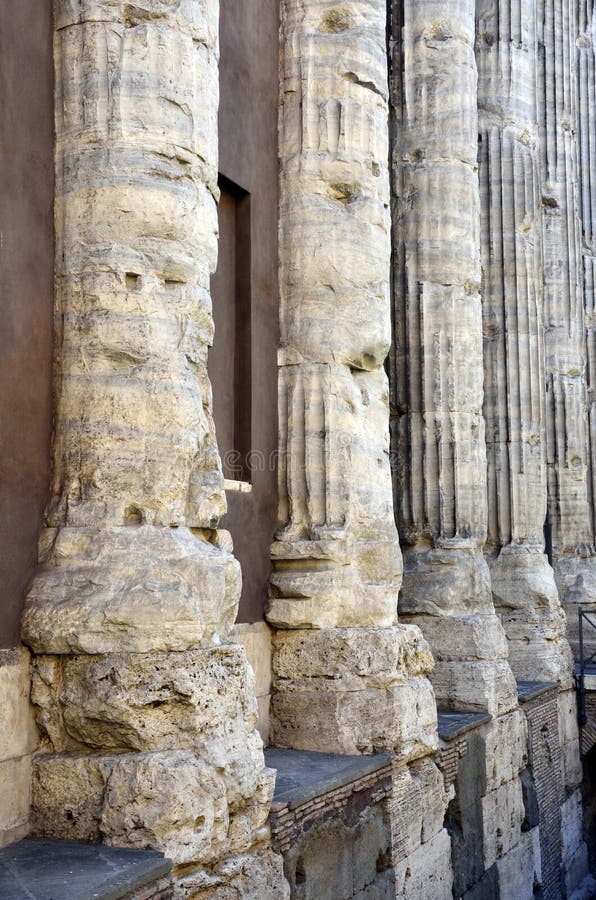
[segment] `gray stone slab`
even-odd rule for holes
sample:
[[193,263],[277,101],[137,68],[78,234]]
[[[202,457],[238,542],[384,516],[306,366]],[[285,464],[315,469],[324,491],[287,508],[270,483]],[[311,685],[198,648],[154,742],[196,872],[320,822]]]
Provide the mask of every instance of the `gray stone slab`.
[[91,844],[35,838],[28,838],[0,850],[0,900],[117,900],[169,874],[173,863],[158,852],[129,850]]
[[531,700],[558,687],[557,682],[531,681],[518,681],[517,684],[519,702],[523,703]]
[[264,751],[267,766],[277,769],[277,776],[272,811],[277,811],[287,805],[291,810],[316,797],[342,787],[383,768],[391,763],[390,755],[380,754],[372,756],[353,756],[274,748],[269,748]]
[[492,718],[490,714],[486,713],[450,712],[444,712],[438,711],[438,730],[439,736],[442,740],[447,742],[451,741],[465,733],[489,722]]

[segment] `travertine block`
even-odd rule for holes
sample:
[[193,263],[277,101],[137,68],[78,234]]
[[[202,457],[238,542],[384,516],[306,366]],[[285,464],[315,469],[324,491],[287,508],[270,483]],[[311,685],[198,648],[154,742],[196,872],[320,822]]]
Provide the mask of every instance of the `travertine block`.
[[212,863],[228,850],[229,811],[224,780],[217,770],[189,751],[168,751],[157,753],[80,756],[44,755],[35,759],[33,789],[33,828],[37,833],[56,838],[106,842],[118,846],[158,848],[177,863],[204,862]]
[[401,615],[400,622],[412,621],[421,629],[432,650],[433,658],[438,661],[448,661],[467,660],[472,661],[502,659],[506,659],[508,651],[507,639],[500,621],[492,610],[484,615],[470,615],[452,614],[430,615],[420,614],[415,616]]
[[539,844],[536,840],[538,829],[535,829],[536,835],[532,832],[522,834],[519,842],[500,859],[496,863],[500,893],[501,898],[509,897],[518,900],[533,900],[536,895],[536,887],[540,882],[541,865]]
[[100,826],[106,782],[117,757],[74,755],[59,756],[40,754],[34,759],[32,791],[32,831],[37,834],[53,838],[97,843],[100,839]]
[[310,691],[300,688],[294,689],[291,682],[284,683],[282,691],[276,691],[272,699],[271,716],[272,738],[275,746],[350,754],[367,754],[383,751],[391,752],[404,761],[416,759],[433,752],[437,749],[436,711],[432,689],[428,680],[423,677],[413,677],[408,682],[387,688],[364,688],[348,691],[324,690],[321,685]]
[[425,676],[432,665],[432,657],[419,629],[409,626],[395,626],[390,628],[369,628],[281,631],[274,636],[274,693],[271,710],[272,739],[275,745],[342,753],[367,753],[385,749],[412,760],[436,747],[436,710],[432,688]]
[[158,848],[176,863],[213,862],[225,853],[229,820],[225,785],[221,775],[191,752],[167,752],[155,754],[140,754],[121,756],[115,759],[107,782],[100,823],[100,831],[106,843],[140,848],[147,847]]
[[439,707],[450,709],[473,711],[485,711],[495,716],[500,716],[517,708],[517,690],[516,683],[508,662],[504,660],[488,661],[483,660],[477,662],[467,661],[437,662],[431,676]]
[[290,888],[283,875],[283,857],[270,850],[265,849],[253,854],[229,857],[223,865],[207,871],[203,870],[180,876],[176,881],[174,889],[174,900],[237,900],[243,898],[254,900],[290,900]]
[[31,756],[27,755],[17,759],[8,759],[0,762],[0,848],[27,835],[29,831],[32,771],[31,762]]
[[410,615],[420,614],[434,616],[446,615],[465,616],[488,615],[493,611],[488,567],[481,553],[469,546],[440,547],[435,549],[418,548],[406,549],[404,556],[404,583],[400,594],[399,609],[401,614]]
[[54,753],[72,749],[119,751],[193,750],[200,758],[223,773],[228,803],[234,807],[247,801],[257,790],[263,769],[262,741],[255,729],[257,714],[253,674],[246,660],[244,649],[237,645],[224,645],[217,648],[182,653],[79,656],[56,661],[42,656],[35,663],[32,697],[37,709],[39,721]]
[[433,662],[429,647],[418,628],[401,625],[390,627],[312,630],[300,630],[277,633],[274,638],[274,653],[273,666],[276,683],[288,679],[295,686],[320,686],[327,690],[361,690],[365,687],[384,687],[404,682],[411,676],[427,674],[432,668]]
[[491,791],[506,783],[515,781],[527,764],[528,729],[526,717],[519,708],[510,713],[496,718],[482,728],[482,738],[484,745],[484,759],[486,770],[486,791]]
[[155,650],[183,650],[208,645],[229,633],[235,617],[240,590],[240,568],[234,557],[188,529],[133,526],[126,528],[63,528],[51,534],[51,548],[30,589],[23,621],[23,639],[38,653],[81,653],[144,652]]
[[557,699],[558,708],[559,736],[561,744],[564,782],[567,789],[576,789],[581,783],[583,777],[577,718],[577,701],[575,689],[560,692]]
[[422,845],[405,860],[395,866],[396,896],[397,900],[427,900],[431,897],[435,900],[452,900],[453,875],[451,861],[451,842],[447,832],[444,828],[438,835]]
[[29,699],[30,687],[30,655],[24,648],[16,650],[0,650],[0,709],[2,713],[2,727],[0,731],[0,762],[9,759],[21,757],[31,753],[37,746],[38,736]]
[[484,859],[485,870],[489,868],[495,862],[503,857],[519,844],[521,837],[521,827],[524,817],[524,808],[521,781],[517,778],[501,785],[481,798]]
[[581,791],[576,790],[565,800],[561,806],[561,829],[563,858],[564,862],[571,860],[574,855],[583,843],[583,815]]

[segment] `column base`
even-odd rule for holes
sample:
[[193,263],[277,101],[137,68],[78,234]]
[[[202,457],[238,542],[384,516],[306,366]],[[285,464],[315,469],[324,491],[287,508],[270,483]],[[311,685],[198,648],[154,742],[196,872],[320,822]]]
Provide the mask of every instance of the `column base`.
[[131,526],[104,528],[65,527],[45,530],[42,539],[42,560],[28,594],[23,621],[23,641],[36,652],[53,654],[168,651],[178,651],[216,643],[228,634],[235,620],[241,581],[239,564],[230,553],[184,527]]
[[273,744],[280,747],[347,754],[366,754],[387,750],[405,761],[419,758],[435,751],[437,743],[435,698],[427,674],[432,665],[430,652],[418,629],[406,626],[395,626],[388,628],[370,628],[282,631],[275,633],[273,664],[274,675],[271,724]]

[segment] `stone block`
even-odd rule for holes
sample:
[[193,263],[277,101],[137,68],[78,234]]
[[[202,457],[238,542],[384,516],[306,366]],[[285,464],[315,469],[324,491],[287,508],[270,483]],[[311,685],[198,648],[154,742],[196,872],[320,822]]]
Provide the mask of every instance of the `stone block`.
[[100,827],[106,783],[116,758],[95,756],[61,756],[41,754],[34,758],[32,789],[32,832],[38,835],[51,838],[88,842],[99,842],[101,838]]
[[[433,648],[433,657],[438,661],[484,660],[505,659],[507,655],[507,639],[501,623],[494,612],[483,615],[445,615],[441,616],[417,615],[411,619],[422,631],[425,638]],[[405,621],[403,614],[399,622]]]
[[576,891],[581,897],[584,881],[588,880],[588,888],[584,896],[591,897],[596,896],[592,892],[594,885],[594,881],[589,874],[589,865],[588,852],[586,844],[582,843],[571,857],[564,861],[563,866],[565,886],[568,898],[575,898]]
[[494,716],[501,716],[517,708],[517,690],[516,683],[508,662],[504,659],[495,661],[461,662],[437,662],[430,677],[436,694],[438,707],[460,711],[478,711],[487,712]]
[[502,898],[515,898],[515,900],[533,900],[536,896],[535,887],[540,884],[540,856],[536,859],[536,851],[540,846],[536,844],[532,832],[521,834],[519,842],[502,858],[497,860],[496,865],[498,876],[499,891]]
[[581,784],[583,776],[579,742],[579,735],[577,717],[576,692],[573,690],[560,692],[557,699],[558,708],[559,734],[561,745],[564,782],[566,787],[573,790]]
[[436,709],[432,689],[427,679],[418,677],[388,688],[367,688],[345,692],[319,689],[310,691],[285,687],[284,692],[274,694],[272,700],[272,739],[276,746],[336,753],[354,754],[386,751],[394,753],[405,762],[435,752],[438,742],[436,727]]
[[431,840],[423,844],[395,867],[396,900],[452,900],[453,875],[451,861],[451,843],[447,830],[443,830]]
[[103,842],[116,846],[158,849],[179,865],[194,862],[212,863],[228,850],[229,811],[224,780],[218,772],[190,751],[83,756],[41,755],[35,759],[33,785],[33,831],[40,835],[62,839]]
[[283,631],[275,633],[273,667],[276,686],[279,690],[285,680],[290,680],[293,686],[313,690],[318,689],[344,691],[386,687],[405,682],[410,675],[423,675],[432,669],[433,662],[429,647],[417,628],[410,626]]
[[519,778],[502,785],[486,794],[481,800],[484,853],[484,862],[486,870],[504,856],[518,844],[521,834],[521,828],[524,817],[524,811],[522,787]]
[[262,741],[255,727],[257,712],[252,671],[248,665],[243,646],[225,644],[215,648],[172,653],[120,654],[68,657],[58,660],[42,656],[35,662],[32,697],[37,709],[40,726],[55,752],[82,749],[97,751],[127,751],[192,750],[206,762],[224,772],[228,801],[232,807],[240,806],[255,793],[263,767]]
[[395,767],[393,779],[393,792],[387,803],[392,829],[392,857],[394,865],[401,863],[417,850],[421,843],[426,844],[443,830],[446,809],[449,798],[445,790],[442,774],[431,758],[417,760],[409,765]]
[[100,825],[100,831],[105,842],[115,846],[128,846],[140,849],[148,847],[159,849],[176,864],[181,865],[193,862],[211,863],[221,858],[227,850],[228,812],[225,783],[217,771],[189,752],[164,752],[166,753],[123,755],[115,759],[106,786]]
[[583,812],[581,791],[577,790],[561,804],[561,822],[562,852],[564,862],[571,859],[583,843]]
[[0,710],[2,710],[2,727],[0,731],[0,762],[30,754],[37,746],[38,736],[29,699],[30,689],[30,657],[28,652],[24,648],[15,650],[0,650]]
[[207,646],[226,636],[234,623],[240,591],[240,568],[233,556],[183,527],[174,528],[132,525],[128,527],[100,528],[62,528],[55,533],[45,562],[38,571],[30,589],[23,618],[23,639],[37,654],[89,654],[164,651],[179,651]]
[[482,735],[484,742],[484,755],[486,770],[486,790],[490,791],[508,782],[515,780],[527,764],[528,754],[528,728],[525,714],[518,708],[512,712],[494,719],[483,728]]
[[271,691],[272,671],[272,630],[264,621],[251,624],[236,623],[232,630],[230,639],[244,646],[248,661],[253,670],[255,677],[255,691],[258,698],[268,695]]
[[21,839],[29,832],[29,821],[31,797],[31,786],[32,776],[30,756],[25,756],[18,759],[10,759],[0,762],[0,847]]
[[283,874],[283,857],[267,848],[251,854],[228,857],[222,864],[209,871],[200,870],[179,876],[175,882],[173,900],[239,900],[244,897],[248,900],[290,900],[290,888]]

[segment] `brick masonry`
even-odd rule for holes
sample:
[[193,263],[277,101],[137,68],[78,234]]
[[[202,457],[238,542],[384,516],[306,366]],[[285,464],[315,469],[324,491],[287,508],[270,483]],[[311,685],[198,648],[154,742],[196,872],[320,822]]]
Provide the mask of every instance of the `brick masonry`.
[[464,737],[441,747],[437,756],[437,764],[443,776],[445,790],[448,792],[455,783],[457,777],[459,762],[463,757],[467,751],[467,743]]
[[[557,704],[558,688],[556,686],[521,704],[527,718],[529,751],[528,768],[530,778],[525,780],[526,794],[526,810],[534,799],[537,807],[542,865],[542,887],[544,900],[557,900],[564,895],[562,881],[561,816],[561,805],[564,800],[564,786],[562,752],[560,743]],[[534,798],[527,796],[533,790]]]
[[348,821],[355,819],[365,807],[373,806],[387,799],[392,793],[392,765],[390,764],[370,774],[341,787],[318,796],[292,809],[289,804],[285,804],[271,812],[269,820],[274,848],[283,854],[315,825],[319,826],[329,820],[341,818]]
[[585,701],[586,723],[582,726],[580,731],[581,737],[581,748],[582,756],[585,756],[596,744],[596,692],[587,691]]

